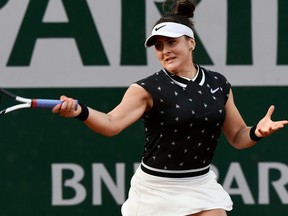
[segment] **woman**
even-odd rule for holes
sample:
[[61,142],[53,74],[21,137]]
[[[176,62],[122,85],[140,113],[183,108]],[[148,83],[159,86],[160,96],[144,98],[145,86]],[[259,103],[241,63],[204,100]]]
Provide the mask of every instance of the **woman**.
[[213,72],[193,63],[193,51],[196,45],[194,37],[192,18],[194,14],[195,5],[189,0],[176,0],[172,6],[170,12],[158,20],[154,27],[151,35],[145,42],[146,47],[154,46],[157,58],[163,67],[160,71],[131,85],[127,90],[120,104],[107,114],[97,111],[82,104],[75,110],[75,100],[64,96],[60,97],[64,104],[55,106],[53,112],[65,117],[75,117],[81,120],[94,131],[105,136],[115,136],[141,117],[144,123],[146,139],[141,164],[132,179],[128,198],[122,207],[122,216],[182,216],[186,215],[201,216],[225,216],[227,211],[232,210],[232,202],[229,195],[216,181],[215,174],[209,168],[222,130],[231,145],[238,149],[251,147],[262,138],[267,136],[288,124],[286,120],[274,122],[271,118],[275,106],[270,107],[265,117],[251,128],[246,125],[235,105],[230,84],[223,75]]

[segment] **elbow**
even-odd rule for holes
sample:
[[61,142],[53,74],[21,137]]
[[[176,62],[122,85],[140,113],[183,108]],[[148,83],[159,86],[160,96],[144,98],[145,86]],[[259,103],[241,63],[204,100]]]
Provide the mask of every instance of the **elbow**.
[[246,132],[247,131],[246,128],[248,127],[244,127],[233,133],[231,134],[233,135],[228,136],[228,140],[231,145],[236,149],[238,150],[242,150],[250,147],[251,146],[250,139],[247,139]]
[[100,132],[101,135],[108,137],[113,137],[117,135],[122,131],[118,130],[113,130],[109,129],[111,130],[105,130]]
[[238,150],[242,150],[246,148],[246,145],[242,142],[241,141],[236,139],[236,135],[234,138],[235,139],[232,139],[228,140],[230,145],[234,147],[234,148]]
[[234,148],[238,150],[242,150],[248,148],[252,146],[249,142],[249,145],[248,143],[246,144],[242,142],[230,142],[230,143]]
[[107,126],[101,126],[101,127],[93,125],[94,124],[87,124],[88,127],[94,132],[103,136],[110,137],[112,137],[117,135],[123,130],[120,128],[116,128],[111,125]]
[[117,133],[103,133],[102,135],[106,137],[113,137],[119,134]]
[[234,148],[238,150],[242,150],[246,148],[245,146],[241,145],[230,144],[234,147]]

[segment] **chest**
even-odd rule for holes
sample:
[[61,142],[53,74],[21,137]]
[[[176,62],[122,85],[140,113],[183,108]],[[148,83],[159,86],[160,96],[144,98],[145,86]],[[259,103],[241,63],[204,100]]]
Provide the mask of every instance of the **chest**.
[[201,87],[199,84],[190,81],[185,88],[183,88],[175,84],[171,83],[171,85],[165,86],[159,86],[158,94],[154,95],[153,104],[153,115],[154,120],[158,120],[158,123],[165,122],[168,127],[175,125],[185,125],[190,124],[215,125],[224,121],[225,115],[225,99],[223,95],[222,89],[216,84],[211,83],[207,83]]

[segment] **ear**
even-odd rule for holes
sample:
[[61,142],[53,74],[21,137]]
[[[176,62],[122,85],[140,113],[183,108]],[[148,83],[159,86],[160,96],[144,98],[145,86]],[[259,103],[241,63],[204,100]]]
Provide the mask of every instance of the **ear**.
[[195,49],[196,45],[195,39],[190,38],[189,41],[190,49],[193,51]]

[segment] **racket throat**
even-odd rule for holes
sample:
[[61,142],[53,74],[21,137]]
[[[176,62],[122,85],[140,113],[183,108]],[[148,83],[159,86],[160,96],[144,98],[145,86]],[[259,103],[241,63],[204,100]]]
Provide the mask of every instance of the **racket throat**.
[[31,102],[31,108],[37,108],[37,100],[36,99],[32,99]]

